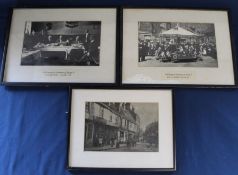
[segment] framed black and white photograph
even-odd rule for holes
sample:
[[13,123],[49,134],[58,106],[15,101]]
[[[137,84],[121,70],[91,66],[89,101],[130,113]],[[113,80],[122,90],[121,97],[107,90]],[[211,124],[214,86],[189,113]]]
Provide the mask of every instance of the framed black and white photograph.
[[126,85],[131,84],[157,85],[174,86],[185,85],[226,86],[236,86],[236,81],[234,56],[232,50],[228,11],[224,10],[204,10],[182,9],[130,8],[123,8],[123,43],[122,66],[122,83]]
[[172,90],[114,90],[110,89],[106,90],[102,89],[72,89],[71,94],[70,125],[69,148],[68,163],[69,169],[82,168],[99,168],[142,169],[151,169],[161,171],[165,170],[170,171],[175,170],[175,142],[173,138],[174,131],[173,126],[173,115],[172,94]]
[[[86,102],[85,107],[85,124],[84,151],[100,151],[123,152],[159,152],[158,143],[158,103],[142,103],[120,102]],[[99,120],[99,124],[97,121],[93,127],[93,120]],[[110,125],[105,125],[107,123]]]
[[61,83],[116,83],[116,41],[117,33],[116,29],[117,19],[117,8],[111,8],[48,8],[44,9],[38,8],[28,8],[26,9],[18,8],[13,10],[12,14],[11,27],[9,33],[8,46],[6,49],[4,75],[2,78],[3,83]]
[[24,36],[22,53],[21,58],[21,65],[34,65],[38,66],[42,65],[51,66],[67,65],[84,66],[100,66],[100,48],[101,26],[101,21],[57,21],[35,22],[27,21],[25,27],[25,32]]

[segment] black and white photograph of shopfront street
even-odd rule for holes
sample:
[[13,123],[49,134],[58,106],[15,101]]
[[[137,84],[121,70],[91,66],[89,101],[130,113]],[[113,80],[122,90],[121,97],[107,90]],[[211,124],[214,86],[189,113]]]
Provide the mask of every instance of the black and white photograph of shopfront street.
[[98,151],[121,152],[159,152],[159,139],[158,132],[159,134],[158,121],[159,118],[158,113],[159,108],[158,103],[153,103],[113,102],[85,102],[85,122],[84,145],[84,151]]
[[25,28],[23,46],[21,60],[21,65],[24,66],[76,66],[99,66],[100,62],[100,48],[101,26],[101,21],[47,21],[43,22],[31,21],[26,21]]
[[218,65],[216,43],[215,29],[214,24],[210,23],[196,23],[174,22],[138,22],[138,65],[141,67],[210,67],[218,68]]

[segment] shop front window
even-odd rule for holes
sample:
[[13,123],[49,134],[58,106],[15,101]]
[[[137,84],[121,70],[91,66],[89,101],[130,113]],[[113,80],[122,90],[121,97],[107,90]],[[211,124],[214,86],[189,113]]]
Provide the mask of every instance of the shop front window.
[[112,116],[111,114],[110,119],[109,121],[112,122]]
[[100,107],[99,117],[103,118],[104,112],[104,108]]

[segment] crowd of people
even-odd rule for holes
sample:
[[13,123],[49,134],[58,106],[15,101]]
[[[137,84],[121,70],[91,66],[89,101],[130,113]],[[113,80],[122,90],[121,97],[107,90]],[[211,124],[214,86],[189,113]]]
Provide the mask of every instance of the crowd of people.
[[136,144],[138,140],[135,136],[128,136],[128,137],[125,142],[121,141],[116,138],[116,136],[110,137],[111,138],[102,135],[96,134],[95,137],[94,141],[93,146],[100,147],[106,146],[107,145],[111,145],[109,146],[119,148],[120,146],[120,144],[125,144],[127,148],[137,147],[136,146]]
[[141,62],[146,61],[146,57],[148,56],[153,57],[158,60],[165,61],[165,60],[170,61],[173,56],[180,57],[188,57],[195,58],[203,56],[210,56],[215,59],[217,58],[216,47],[214,43],[210,42],[203,42],[197,43],[193,42],[187,42],[172,44],[172,42],[159,42],[151,40],[139,40],[139,60],[137,61]]

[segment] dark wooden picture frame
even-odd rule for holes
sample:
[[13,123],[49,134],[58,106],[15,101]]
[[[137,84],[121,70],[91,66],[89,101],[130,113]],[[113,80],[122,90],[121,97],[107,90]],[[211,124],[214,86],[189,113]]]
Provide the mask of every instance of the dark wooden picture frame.
[[[5,43],[2,61],[1,71],[0,80],[1,84],[7,86],[67,86],[69,85],[86,87],[89,86],[95,87],[96,86],[100,86],[100,84],[104,86],[115,86],[119,85],[119,80],[120,82],[119,75],[119,67],[120,63],[119,57],[120,53],[119,52],[118,53],[120,45],[119,47],[120,30],[119,32],[117,25],[118,27],[120,22],[119,20],[120,16],[120,11],[119,7],[115,6],[90,6],[70,7],[42,7],[38,7],[32,6],[34,7],[21,7],[11,8],[10,11],[9,15],[9,19],[5,36]],[[30,80],[28,81],[20,82],[22,81],[13,82],[9,82],[4,80],[6,66],[7,52],[9,45],[10,32],[12,20],[12,17],[14,9],[65,9],[63,10],[72,9],[88,9],[86,8],[91,9],[89,8],[101,9],[105,8],[106,9],[115,9],[116,11],[116,16],[115,23],[116,27],[115,35],[116,33],[115,40],[115,56],[114,65],[114,71],[115,69],[114,75],[114,79],[115,81],[111,83],[97,82],[74,82],[76,81],[68,82],[50,82],[46,81],[46,82],[42,81],[38,82],[37,81],[31,82]]]
[[[229,9],[225,8],[213,8],[215,9],[209,8],[178,8],[174,7],[170,8],[156,7],[147,6],[143,7],[131,6],[122,6],[121,9],[120,19],[121,23],[120,28],[122,37],[120,39],[121,51],[120,73],[121,71],[120,77],[121,87],[132,88],[140,87],[145,88],[202,88],[236,88],[238,87],[237,70],[236,53],[235,55],[234,40],[232,22],[231,14]],[[228,18],[228,23],[230,39],[232,59],[231,61],[233,66],[232,65],[233,70],[234,84],[209,84],[195,83],[197,84],[190,83],[192,84],[174,83],[169,84],[167,83],[145,83],[129,82],[127,83],[123,82],[123,61],[124,63],[123,56],[123,24],[124,26],[123,11],[124,9],[131,10],[129,9],[136,10],[134,9],[143,10],[153,10],[157,9],[162,10],[190,10],[217,11],[223,11],[227,12]],[[136,32],[138,31],[133,31]]]
[[[67,167],[70,172],[75,173],[87,171],[90,172],[96,172],[101,171],[99,172],[112,171],[119,171],[126,172],[130,171],[137,172],[154,172],[159,171],[157,172],[172,171],[176,171],[176,133],[174,104],[174,91],[171,89],[161,89],[162,91],[165,90],[169,90],[171,91],[172,105],[172,125],[172,137],[173,143],[172,147],[173,151],[173,167],[169,168],[139,168],[141,167],[135,168],[124,168],[96,167],[84,167],[70,166],[70,148],[71,124],[72,126],[71,117],[72,95],[72,90],[85,90],[83,87],[78,88],[80,87],[75,88],[70,86],[69,91],[69,96],[68,107],[69,109],[67,113],[68,119],[68,153],[67,157],[68,157],[67,163]],[[91,87],[86,90],[139,90],[141,88],[132,88],[134,89],[128,88],[122,88],[112,87],[108,88],[104,87],[99,87],[93,88],[95,87]]]

